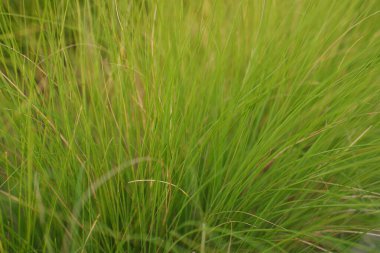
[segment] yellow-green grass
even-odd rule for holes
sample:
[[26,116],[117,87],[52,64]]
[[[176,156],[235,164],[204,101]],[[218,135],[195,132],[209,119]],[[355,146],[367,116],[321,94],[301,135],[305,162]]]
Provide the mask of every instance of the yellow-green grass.
[[[340,252],[376,252],[376,240],[380,235],[380,1],[376,0],[308,0],[227,0],[223,1],[199,0],[61,0],[3,0],[0,4],[0,252]],[[370,237],[372,244],[364,243]]]

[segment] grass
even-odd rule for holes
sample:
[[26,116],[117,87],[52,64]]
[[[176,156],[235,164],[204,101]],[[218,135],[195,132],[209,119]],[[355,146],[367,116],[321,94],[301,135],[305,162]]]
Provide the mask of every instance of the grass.
[[111,0],[51,1],[3,0],[0,6],[0,252],[334,252],[376,252],[380,230],[380,6],[379,0],[357,1],[252,1],[248,0],[202,1],[168,0],[163,1]]

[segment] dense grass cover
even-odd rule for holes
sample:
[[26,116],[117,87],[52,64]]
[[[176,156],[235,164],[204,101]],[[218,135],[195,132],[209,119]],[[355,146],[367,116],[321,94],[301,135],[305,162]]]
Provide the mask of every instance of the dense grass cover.
[[107,0],[55,1],[3,0],[0,6],[0,252],[351,252],[376,252],[376,240],[380,235],[380,1],[367,1],[273,1],[236,0],[214,1],[163,0],[159,1]]

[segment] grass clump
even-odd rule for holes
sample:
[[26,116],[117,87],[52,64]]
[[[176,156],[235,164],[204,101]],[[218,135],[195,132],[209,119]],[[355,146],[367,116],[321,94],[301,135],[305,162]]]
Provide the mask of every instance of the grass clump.
[[380,2],[375,1],[184,1],[117,1],[86,0],[78,1],[5,1],[0,6],[0,252],[325,252],[376,251],[376,246],[364,243],[363,239],[380,238]]

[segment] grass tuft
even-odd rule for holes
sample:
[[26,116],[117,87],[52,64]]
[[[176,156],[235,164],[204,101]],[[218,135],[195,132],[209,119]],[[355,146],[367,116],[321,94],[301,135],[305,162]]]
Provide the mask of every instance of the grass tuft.
[[360,252],[377,252],[380,248],[380,6],[379,0],[323,1],[302,0],[298,1],[233,0],[215,1],[158,0],[146,1],[135,0],[27,1],[4,0],[0,4],[0,252]]

